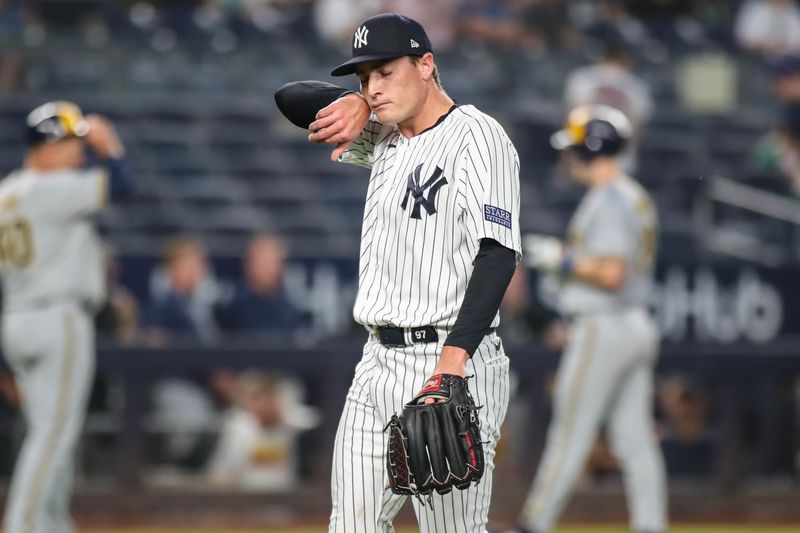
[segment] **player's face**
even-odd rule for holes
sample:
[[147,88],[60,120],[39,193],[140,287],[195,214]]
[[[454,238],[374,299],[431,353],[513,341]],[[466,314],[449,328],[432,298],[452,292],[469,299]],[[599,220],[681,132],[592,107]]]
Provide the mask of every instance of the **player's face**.
[[562,153],[562,161],[570,175],[579,182],[584,183],[589,182],[591,175],[590,164],[581,158],[573,151],[568,149]]
[[169,269],[171,284],[176,291],[181,293],[193,291],[205,277],[207,272],[206,258],[202,251],[194,249],[188,249],[171,264]]
[[282,278],[285,255],[283,247],[275,239],[264,238],[253,243],[248,252],[246,267],[246,274],[249,282],[257,291],[271,291],[279,286]]
[[795,101],[800,100],[800,73],[796,73],[789,76],[782,76],[774,83],[773,88],[778,99],[785,101]]
[[82,167],[85,162],[83,140],[76,138],[68,138],[49,144],[42,144],[40,148],[46,166],[51,169],[76,168]]
[[406,56],[389,61],[378,61],[368,62],[358,65],[356,73],[361,84],[362,93],[380,122],[384,124],[399,124],[417,115],[422,108],[425,100],[427,87],[422,72],[423,64],[421,60],[416,63],[412,61],[410,57]]
[[259,391],[251,396],[248,401],[247,407],[250,412],[255,415],[263,427],[269,427],[278,425],[282,422],[281,405],[277,393],[273,391]]

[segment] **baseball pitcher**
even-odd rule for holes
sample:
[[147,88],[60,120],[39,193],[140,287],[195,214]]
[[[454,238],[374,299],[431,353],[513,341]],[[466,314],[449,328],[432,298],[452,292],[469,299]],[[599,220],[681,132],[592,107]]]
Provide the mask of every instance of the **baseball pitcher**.
[[361,94],[318,82],[294,82],[276,92],[278,107],[294,123],[311,131],[311,141],[336,144],[334,158],[371,169],[366,195],[361,242],[359,282],[353,317],[370,332],[338,425],[333,457],[331,533],[391,533],[393,519],[410,494],[422,533],[485,533],[490,498],[494,452],[508,400],[508,360],[496,332],[498,307],[520,256],[519,213],[519,164],[516,151],[500,124],[471,105],[456,105],[442,88],[427,34],[416,21],[394,14],[381,14],[364,21],[353,34],[352,58],[334,70],[333,75],[357,74]]

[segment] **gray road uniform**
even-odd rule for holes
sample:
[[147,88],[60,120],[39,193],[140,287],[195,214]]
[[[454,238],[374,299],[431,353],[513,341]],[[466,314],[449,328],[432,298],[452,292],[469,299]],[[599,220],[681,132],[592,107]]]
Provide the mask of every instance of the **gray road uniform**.
[[663,463],[653,431],[651,412],[653,389],[653,367],[658,351],[659,334],[646,309],[649,295],[656,244],[657,217],[647,192],[636,182],[626,176],[606,186],[591,189],[582,201],[569,226],[567,246],[578,256],[622,258],[625,262],[626,276],[623,286],[614,293],[572,279],[565,282],[561,294],[561,310],[569,323],[568,344],[560,364],[554,396],[554,417],[549,430],[546,447],[534,484],[523,508],[521,524],[540,533],[551,530],[565,504],[601,427],[606,425],[613,450],[622,468],[633,530],[639,532],[666,532],[666,489]]
[[3,289],[2,340],[3,354],[13,371],[22,398],[22,411],[29,429],[17,462],[4,518],[6,533],[69,533],[72,529],[68,507],[76,444],[81,431],[94,370],[94,324],[90,311],[103,301],[105,287],[100,243],[89,217],[106,204],[108,185],[106,170],[63,170],[44,173],[28,170],[15,171],[0,183],[0,271]]

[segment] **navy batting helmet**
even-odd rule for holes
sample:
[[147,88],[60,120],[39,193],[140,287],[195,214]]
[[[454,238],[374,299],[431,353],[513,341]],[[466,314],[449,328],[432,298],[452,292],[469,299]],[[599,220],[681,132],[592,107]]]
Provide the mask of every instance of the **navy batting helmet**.
[[27,140],[29,147],[45,142],[54,142],[71,137],[83,137],[89,132],[89,124],[85,119],[81,110],[76,104],[66,101],[52,101],[41,105],[30,112],[27,118]]
[[588,105],[575,108],[569,113],[564,129],[557,131],[551,138],[551,145],[558,150],[572,150],[583,158],[588,160],[600,156],[613,156],[619,153],[625,146],[632,136],[633,130],[630,122],[622,112],[609,106],[603,105]]

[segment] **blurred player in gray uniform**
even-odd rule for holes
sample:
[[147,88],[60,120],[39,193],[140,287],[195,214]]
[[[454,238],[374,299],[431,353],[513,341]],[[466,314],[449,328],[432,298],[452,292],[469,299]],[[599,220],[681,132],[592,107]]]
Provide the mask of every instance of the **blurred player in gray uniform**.
[[522,240],[527,266],[563,278],[560,308],[569,325],[568,344],[560,364],[555,390],[553,419],[548,433],[546,449],[521,514],[519,532],[549,533],[558,519],[601,427],[606,425],[613,451],[621,464],[631,517],[631,529],[638,533],[661,533],[666,531],[666,491],[663,461],[654,434],[651,413],[653,386],[653,367],[658,351],[659,334],[646,309],[656,248],[657,216],[648,194],[637,182],[624,174],[617,157],[632,133],[630,123],[620,111],[606,106],[585,106],[571,111],[565,128],[552,137],[553,146],[564,151],[564,160],[571,174],[590,188],[569,225],[567,242],[539,235],[527,235]]
[[[68,509],[76,443],[82,426],[94,370],[94,334],[92,310],[98,309],[104,298],[104,277],[100,244],[89,217],[105,206],[109,198],[118,199],[129,192],[132,179],[124,160],[124,149],[110,122],[98,116],[84,117],[77,106],[68,102],[49,102],[33,110],[27,118],[28,148],[24,165],[0,182],[0,272],[3,290],[2,347],[20,392],[27,433],[17,461],[4,516],[5,533],[70,533],[73,529]],[[102,162],[100,168],[84,169],[84,146],[88,145]]]

